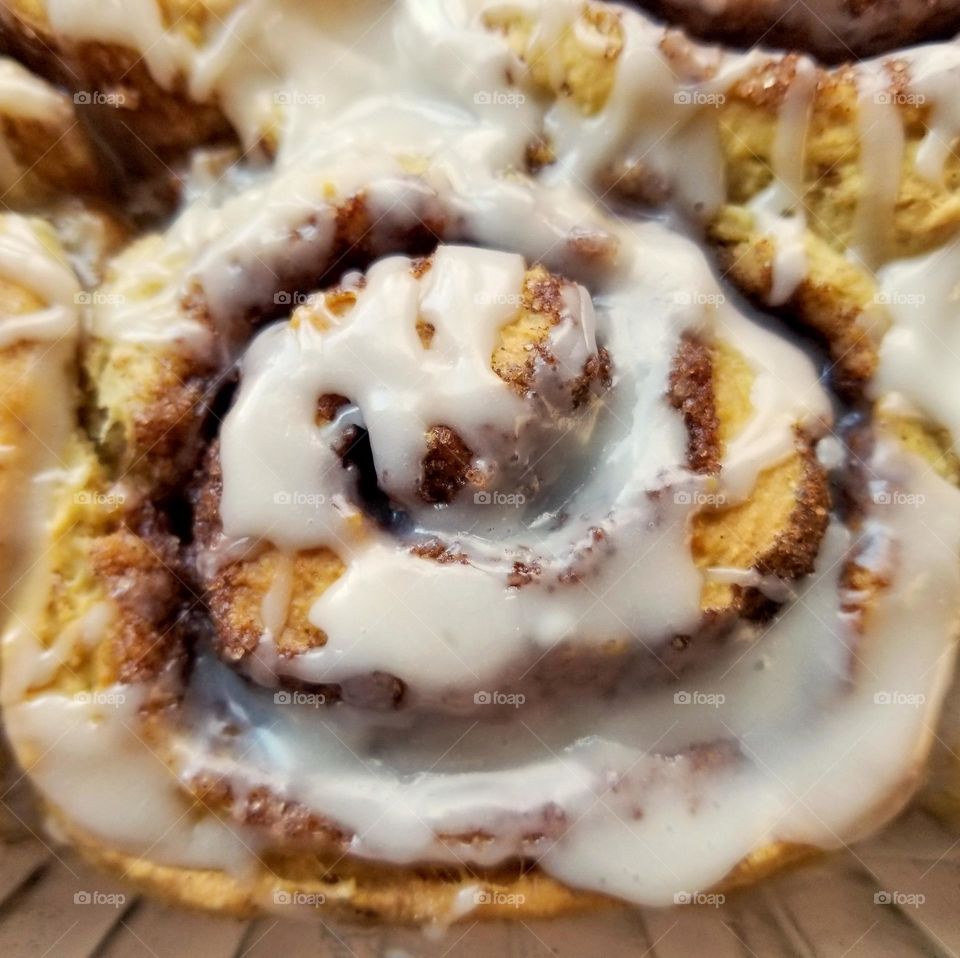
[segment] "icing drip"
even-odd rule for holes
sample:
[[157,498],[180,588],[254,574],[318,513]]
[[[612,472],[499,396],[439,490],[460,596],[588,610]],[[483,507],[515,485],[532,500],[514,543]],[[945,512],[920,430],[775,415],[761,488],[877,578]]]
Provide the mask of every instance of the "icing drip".
[[71,118],[71,110],[67,99],[60,93],[32,74],[17,62],[6,58],[0,58],[0,113],[10,116],[52,122],[65,122]]
[[[9,214],[0,218],[0,276],[10,284],[30,290],[45,305],[32,312],[5,315],[0,322],[0,349],[22,340],[40,340],[57,341],[75,332],[81,287],[66,261],[46,247],[41,238],[43,230],[49,230],[44,224]],[[55,241],[51,232],[47,242],[52,245]]]
[[879,365],[873,392],[879,397],[887,393],[897,393],[922,413],[947,427],[954,438],[960,435],[960,395],[950,387],[960,350],[960,243],[954,239],[946,248],[909,259],[891,262],[878,271],[879,288],[878,299],[893,316],[894,324],[882,340]]
[[789,298],[807,273],[807,264],[804,242],[806,219],[804,208],[804,164],[806,132],[817,84],[816,68],[808,59],[798,59],[793,80],[786,93],[779,113],[772,154],[773,180],[770,186],[751,201],[750,205],[762,230],[770,232],[775,244],[771,287],[766,300],[772,305],[781,305]]
[[860,144],[860,166],[862,181],[856,213],[851,254],[869,268],[879,266],[887,257],[886,243],[891,231],[894,209],[899,189],[904,145],[904,132],[895,99],[890,92],[890,78],[883,64],[864,64],[857,74],[858,96],[858,128]]
[[909,85],[906,93],[899,97],[908,105],[929,106],[931,112],[926,133],[916,153],[915,164],[918,173],[935,184],[942,183],[946,164],[956,138],[960,132],[960,105],[953,94],[960,71],[960,51],[954,44],[937,44],[918,50],[907,51],[904,60],[908,68]]

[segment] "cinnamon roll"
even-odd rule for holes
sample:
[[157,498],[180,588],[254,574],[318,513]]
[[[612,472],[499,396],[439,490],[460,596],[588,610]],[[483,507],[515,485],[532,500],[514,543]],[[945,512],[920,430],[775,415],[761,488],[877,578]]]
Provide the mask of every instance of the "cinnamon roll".
[[[410,0],[334,12],[278,1],[148,6],[149,20],[112,7],[87,18],[81,1],[7,7],[8,31],[24,45],[31,30],[84,58],[92,42],[143,56],[144,123],[196,101],[189,122],[228,118],[243,145],[267,144],[256,156],[185,179],[182,209],[82,268],[65,225],[9,214],[0,224],[0,273],[12,303],[0,329],[0,363],[28,362],[16,409],[0,403],[2,501],[31,519],[5,551],[17,586],[0,675],[5,730],[57,833],[88,857],[178,901],[238,913],[308,902],[319,911],[443,925],[468,916],[539,916],[618,902],[670,905],[692,891],[730,888],[880,827],[917,789],[951,676],[960,587],[958,477],[945,377],[909,374],[919,359],[941,374],[949,361],[881,289],[906,290],[950,235],[952,180],[920,181],[953,117],[949,105],[884,102],[886,69],[867,64],[830,73],[803,57],[699,46],[630,9],[605,4]],[[894,158],[874,152],[857,106],[907,145]],[[947,46],[904,55],[927,80],[950,58]],[[798,342],[784,316],[823,338]]]

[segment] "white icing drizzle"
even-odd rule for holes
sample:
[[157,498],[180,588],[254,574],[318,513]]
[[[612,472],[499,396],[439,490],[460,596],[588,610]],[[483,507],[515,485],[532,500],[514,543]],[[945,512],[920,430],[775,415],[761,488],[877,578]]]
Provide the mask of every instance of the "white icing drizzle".
[[[634,252],[636,265],[597,298],[597,317],[583,290],[551,337],[552,349],[565,334],[575,347],[559,365],[560,377],[574,378],[595,348],[593,323],[614,360],[615,384],[591,436],[580,436],[563,417],[554,435],[547,410],[532,413],[490,368],[495,335],[513,316],[525,264],[518,255],[442,245],[422,280],[414,277],[404,256],[382,260],[372,268],[352,310],[342,320],[314,304],[295,324],[274,326],[259,335],[244,355],[240,394],[221,427],[222,520],[229,539],[262,538],[289,550],[329,546],[349,564],[346,573],[313,604],[309,620],[328,635],[325,646],[280,658],[261,643],[256,667],[314,682],[335,682],[374,671],[399,676],[425,696],[463,687],[481,689],[509,668],[560,643],[601,645],[626,638],[651,647],[697,628],[701,580],[686,546],[686,519],[701,499],[692,492],[705,482],[686,472],[686,437],[678,415],[666,402],[666,381],[681,331],[720,329],[757,369],[752,398],[759,413],[732,443],[722,474],[722,491],[732,502],[748,496],[759,470],[791,453],[796,425],[829,420],[831,410],[811,364],[794,347],[753,325],[726,303],[705,307],[680,291],[697,288],[708,303],[722,299],[698,249],[651,223],[623,235],[623,253]],[[470,560],[441,566],[410,553],[411,542],[381,533],[364,519],[333,446],[344,423],[366,424],[381,487],[408,509],[415,524]],[[487,472],[482,503],[456,501],[442,511],[418,502],[415,491],[426,430],[442,422],[463,437]],[[359,409],[328,427],[316,426],[317,398],[327,392],[350,397]],[[516,590],[507,581],[515,561],[542,571],[536,581]],[[426,351],[415,333],[418,318],[435,326],[434,343]],[[582,574],[583,581],[557,585],[570,570]],[[321,331],[306,318],[312,311],[328,329]],[[571,517],[561,525],[554,520],[559,508]]]
[[[256,849],[247,835],[242,839],[214,816],[194,817],[190,800],[181,790],[160,755],[153,752],[140,734],[138,710],[143,703],[142,690],[136,686],[122,685],[101,690],[95,698],[44,694],[4,708],[5,729],[34,757],[27,770],[56,807],[70,816],[73,824],[92,835],[107,836],[114,847],[147,854],[156,862],[180,866],[240,870],[247,867]],[[135,782],[136,800],[131,801],[130,787]],[[15,631],[8,641],[29,641],[17,639]]]
[[817,85],[817,71],[811,60],[801,57],[797,62],[793,79],[786,92],[779,113],[772,151],[772,166],[774,177],[769,187],[757,195],[749,205],[755,216],[760,229],[771,234],[775,244],[771,284],[766,300],[772,305],[781,305],[789,298],[807,273],[807,260],[804,245],[806,222],[804,203],[804,166],[806,133]]
[[908,95],[912,104],[930,107],[927,130],[915,156],[915,166],[918,173],[937,185],[942,185],[945,165],[960,133],[960,103],[955,95],[956,86],[960,75],[960,49],[954,44],[943,43],[905,52],[903,59],[908,67]]
[[[779,840],[829,846],[879,816],[891,815],[906,793],[906,776],[925,749],[950,671],[956,608],[941,599],[960,588],[955,549],[960,540],[958,493],[917,461],[883,444],[870,464],[876,508],[861,537],[860,561],[897,563],[878,567],[894,581],[870,614],[869,641],[857,642],[836,590],[841,563],[852,544],[840,526],[831,528],[815,574],[800,590],[800,601],[772,627],[695,677],[698,694],[719,706],[676,706],[671,687],[605,699],[577,696],[561,711],[532,708],[472,733],[463,720],[413,713],[387,715],[340,707],[335,734],[326,734],[331,719],[315,707],[274,707],[271,692],[255,690],[209,659],[201,661],[187,703],[186,730],[172,744],[181,775],[222,771],[239,790],[266,779],[284,796],[322,811],[354,834],[351,854],[400,863],[422,858],[492,864],[511,854],[535,851],[523,838],[557,822],[535,849],[544,869],[569,883],[648,903],[669,903],[676,891],[709,887],[751,850]],[[95,837],[160,860],[203,867],[240,867],[244,836],[185,814],[170,774],[132,730],[137,689],[118,686],[122,707],[72,701],[51,693],[6,708],[9,728],[20,748],[37,757],[31,774],[53,803]],[[435,837],[480,829],[494,836],[490,842],[450,846]],[[698,742],[720,749],[721,760],[703,768],[687,749]],[[26,659],[36,648],[29,633],[7,638]],[[147,802],[129,801],[131,769]]]
[[[50,249],[55,239],[46,224],[8,213],[0,218],[0,277],[33,293],[45,305],[37,310],[21,314],[7,314],[0,319],[0,349],[19,341],[30,340],[58,340],[73,333],[76,328],[80,287],[76,277],[64,258]],[[49,232],[48,246],[41,240],[41,231]]]
[[[360,409],[370,437],[380,485],[401,503],[413,505],[425,434],[441,417],[455,428],[481,461],[497,462],[505,434],[516,444],[523,426],[521,401],[489,365],[499,330],[515,314],[524,272],[523,257],[463,247],[441,247],[423,278],[414,277],[407,257],[390,258],[376,263],[344,323],[319,304],[316,321],[335,328],[323,333],[305,316],[297,327],[275,327],[262,334],[248,351],[243,366],[241,395],[221,431],[224,490],[221,511],[227,536],[257,535],[292,548],[332,546],[352,538],[347,523],[357,512],[346,504],[346,483],[329,431],[316,428],[317,398],[327,393],[349,396]],[[276,505],[284,483],[291,494],[311,496],[312,514],[293,508],[286,518]],[[568,318],[581,329],[583,346],[593,337],[592,313]],[[434,328],[431,348],[423,347],[417,332],[418,319]],[[590,354],[581,350],[580,362],[565,373],[573,379]],[[266,422],[288,421],[283,432],[264,429]]]
[[953,437],[960,437],[960,391],[952,387],[960,359],[960,241],[954,239],[946,247],[909,259],[893,261],[878,271],[879,299],[895,321],[881,343],[879,367],[873,385],[874,394],[879,397],[887,393],[896,393],[904,397],[923,414],[948,428]]
[[884,62],[862,64],[856,74],[858,92],[857,109],[857,125],[860,143],[860,173],[862,180],[856,212],[850,254],[870,269],[879,265],[887,258],[886,245],[890,237],[896,200],[899,191],[904,145],[904,132],[898,108],[890,89],[891,81]]
[[0,57],[0,113],[9,116],[59,123],[68,121],[72,114],[69,102],[65,96],[31,73],[19,63],[8,58]]
[[745,355],[755,376],[751,390],[751,403],[756,411],[729,444],[722,464],[721,483],[728,500],[733,502],[745,499],[752,488],[759,469],[777,463],[787,456],[793,447],[796,427],[801,425],[812,435],[817,435],[832,418],[829,402],[810,359],[789,342],[751,321],[732,308],[720,312],[721,327],[727,340]]
[[[830,420],[828,403],[810,361],[726,303],[699,249],[661,224],[618,221],[599,210],[585,186],[611,158],[646,153],[657,170],[670,171],[683,130],[710,114],[678,111],[677,91],[720,92],[758,58],[692,50],[688,72],[663,59],[650,21],[623,10],[626,43],[609,103],[587,121],[564,99],[547,106],[525,87],[503,87],[503,77],[520,69],[499,38],[478,27],[484,3],[413,0],[395,5],[357,4],[358,13],[289,3],[243,3],[197,47],[164,25],[154,0],[93,5],[52,0],[49,16],[58,31],[132,45],[163,84],[183,75],[193,95],[217,97],[247,143],[255,143],[282,105],[276,163],[223,195],[198,196],[167,232],[118,258],[90,319],[93,333],[117,341],[210,350],[213,331],[186,314],[182,299],[199,284],[216,327],[228,332],[231,315],[276,293],[276,267],[325,264],[333,247],[334,203],[362,191],[380,230],[441,211],[451,235],[492,249],[441,246],[431,271],[417,280],[403,256],[378,261],[349,316],[269,327],[245,350],[240,393],[222,433],[225,528],[233,538],[262,537],[291,550],[328,544],[347,562],[347,572],[310,609],[329,642],[300,656],[270,661],[272,639],[284,627],[291,584],[288,563],[263,600],[261,658],[276,674],[327,682],[373,670],[408,676],[429,693],[509,675],[517,656],[569,638],[655,640],[696,625],[701,578],[688,553],[686,527],[700,483],[685,467],[683,423],[662,395],[681,334],[729,337],[754,369],[753,416],[725,453],[720,489],[734,502],[748,495],[758,473],[790,452],[794,427]],[[2,692],[8,733],[45,798],[87,834],[131,853],[183,866],[237,869],[252,861],[247,834],[188,814],[177,784],[197,773],[222,771],[239,794],[262,783],[351,831],[350,854],[400,864],[424,859],[485,865],[526,854],[566,883],[652,904],[716,882],[750,852],[779,840],[829,847],[894,810],[923,756],[952,664],[960,538],[960,495],[922,464],[882,442],[868,465],[875,505],[858,537],[833,520],[814,575],[797,587],[797,602],[761,635],[753,626],[694,681],[719,707],[676,704],[673,688],[623,689],[602,701],[585,694],[481,723],[414,709],[390,715],[350,707],[276,709],[273,697],[202,654],[187,688],[183,729],[170,742],[172,770],[136,735],[141,689],[117,686],[121,708],[29,691],[47,682],[74,642],[92,642],[111,619],[108,603],[45,649],[30,628],[46,596],[49,571],[41,562],[22,616],[6,633]],[[576,523],[622,524],[586,599],[508,590],[486,565],[486,543],[515,550],[531,542],[546,558],[569,551],[571,531],[536,524],[534,515],[492,509],[488,528],[466,528],[460,507],[429,514],[410,497],[420,441],[442,394],[442,418],[497,464],[503,452],[482,427],[520,437],[525,407],[488,369],[492,343],[522,276],[523,257],[567,272],[591,291],[572,285],[553,343],[571,370],[600,343],[612,352],[616,379],[607,408],[587,432],[599,478],[571,491]],[[361,519],[315,419],[318,391],[350,395],[369,430],[381,481],[421,525],[468,544],[478,559],[437,569]],[[873,262],[895,198],[903,139],[895,109],[877,101],[881,72],[865,68],[859,75],[865,198],[858,213],[858,253]],[[773,197],[778,218],[800,192],[810,70],[803,65],[781,113],[774,153],[789,198]],[[857,552],[893,583],[868,616],[867,641],[860,641],[837,589],[844,557]],[[721,200],[719,152],[711,150],[694,176],[679,179],[681,204],[709,213]],[[518,173],[532,132],[549,131],[560,159],[539,181]],[[778,254],[773,298],[788,297],[802,269],[794,236]],[[528,1],[544,37],[556,36],[580,4]],[[923,398],[927,384],[883,357],[887,386]],[[604,263],[586,263],[569,241],[580,234],[604,242]],[[27,280],[65,297],[69,287],[32,263]],[[414,331],[420,315],[435,325],[435,345],[425,352]],[[479,831],[491,841],[450,845],[436,836]],[[911,264],[893,264],[887,273],[893,289],[911,280]],[[716,580],[756,583],[749,570],[715,569]],[[523,91],[527,98],[499,104],[494,93]],[[915,703],[883,708],[878,695]],[[243,541],[221,544],[224,555],[248,547]],[[697,80],[706,65],[720,67],[710,81]],[[912,330],[918,352],[931,330]],[[702,767],[703,747],[720,759]],[[37,500],[56,475],[37,482]]]
[[[49,6],[52,25],[71,36],[117,39],[143,51],[158,81],[169,83],[173,63],[197,97],[216,97],[249,144],[280,124],[277,172],[238,199],[211,207],[214,198],[200,199],[165,236],[163,251],[143,260],[141,277],[128,259],[121,266],[127,283],[157,289],[156,295],[100,304],[93,330],[104,337],[151,342],[173,337],[200,351],[210,347],[209,333],[183,314],[181,300],[198,278],[221,315],[274,270],[276,257],[292,255],[286,238],[300,208],[319,213],[295,255],[314,260],[329,241],[333,214],[319,200],[342,199],[371,182],[381,183],[383,211],[424,201],[423,191],[451,197],[454,213],[467,206],[474,224],[485,209],[499,228],[508,214],[521,223],[531,212],[523,196],[489,210],[490,171],[519,167],[530,135],[542,128],[550,136],[559,159],[542,173],[542,181],[565,192],[571,181],[587,184],[612,163],[637,161],[673,185],[677,205],[699,218],[708,218],[724,201],[723,162],[716,130],[717,105],[733,82],[770,59],[760,49],[739,54],[690,43],[669,53],[660,48],[664,30],[636,11],[620,10],[624,42],[611,95],[596,116],[584,117],[568,97],[546,105],[525,86],[505,86],[503,77],[523,73],[498,36],[479,27],[483,12],[504,7],[490,0],[408,0],[387,12],[374,0],[344,10],[308,10],[293,2],[238,2],[224,21],[211,22],[203,42],[195,46],[162,26],[150,0],[126,6],[59,0]],[[892,93],[884,57],[856,66],[864,200],[858,207],[851,253],[870,265],[881,264],[898,185],[903,142],[898,93]],[[801,197],[803,142],[816,76],[811,60],[801,57],[780,113],[773,154],[778,181],[750,205],[776,245],[770,303],[787,300],[806,272]],[[938,44],[897,54],[908,64],[909,94],[932,103],[931,126],[918,154],[918,169],[934,180],[960,127],[952,92],[957,56],[954,45]],[[535,42],[549,47],[582,9],[578,0],[527,0],[508,6],[526,11],[536,25]],[[425,167],[419,188],[409,180],[411,169]],[[498,234],[477,229],[476,242]],[[318,72],[316,62],[333,64]]]
[[[767,59],[759,49],[735,56],[710,47],[689,46],[669,56],[662,48],[663,27],[633,12],[619,8],[626,41],[617,61],[617,79],[606,102],[595,116],[585,119],[572,101],[561,97],[547,112],[543,123],[558,153],[558,161],[544,173],[547,179],[575,179],[587,184],[616,160],[628,166],[638,162],[671,185],[682,210],[706,221],[724,201],[723,159],[716,130],[717,105],[723,102],[727,88]],[[527,7],[537,26],[532,42],[547,50],[555,47],[561,29],[584,8],[577,0],[534,2],[506,5]],[[490,3],[494,10],[503,4]]]

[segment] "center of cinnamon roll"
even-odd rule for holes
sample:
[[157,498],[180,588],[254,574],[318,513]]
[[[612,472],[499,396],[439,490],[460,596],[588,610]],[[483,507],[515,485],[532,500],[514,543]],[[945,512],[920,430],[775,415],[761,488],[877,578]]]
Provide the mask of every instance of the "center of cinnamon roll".
[[[650,299],[640,265],[597,293],[517,254],[443,244],[427,259],[392,256],[307,299],[289,317],[257,335],[243,357],[239,390],[207,460],[196,509],[197,567],[207,594],[220,653],[260,681],[322,686],[330,697],[390,706],[409,698],[455,706],[491,682],[523,684],[525,695],[585,680],[599,688],[647,679],[692,655],[690,636],[711,637],[726,631],[738,615],[763,609],[729,573],[733,567],[747,584],[766,576],[800,577],[809,571],[826,515],[824,477],[799,426],[813,411],[794,397],[820,395],[808,366],[793,364],[808,388],[763,377],[772,418],[739,436],[750,410],[756,372],[742,353],[722,345],[708,320],[714,311],[742,323],[723,303],[706,308],[686,293]],[[644,621],[639,635],[627,623]]]
[[[211,584],[211,609],[228,658],[243,658],[271,641],[286,655],[324,645],[325,631],[311,623],[307,595],[319,596],[352,560],[371,550],[399,551],[401,563],[429,569],[454,562],[484,568],[506,587],[520,587],[544,568],[535,556],[544,534],[534,528],[564,525],[564,508],[602,431],[604,400],[614,376],[609,352],[598,340],[594,305],[586,288],[512,253],[443,245],[429,258],[388,257],[362,273],[348,273],[338,287],[312,295],[286,320],[260,334],[246,353],[239,396],[209,457],[198,505],[199,568]],[[601,541],[601,533],[579,529],[567,547],[548,544],[551,562],[570,562],[578,539]],[[505,542],[517,555],[503,556]]]
[[[353,472],[362,497],[382,518],[385,499],[391,521],[457,532],[469,506],[533,503],[542,487],[551,485],[566,461],[589,440],[601,404],[597,401],[610,382],[610,359],[596,340],[593,306],[586,290],[540,266],[528,267],[514,254],[443,246],[434,256],[414,261],[401,256],[378,263],[367,276],[351,273],[338,288],[317,296],[293,315],[291,325],[308,324],[339,343],[321,360],[338,383],[336,391],[319,396],[316,423],[349,472]],[[344,363],[356,380],[344,383]],[[361,350],[368,358],[355,362]]]
[[[586,289],[539,266],[528,267],[519,255],[466,247],[441,247],[429,258],[390,257],[375,264],[366,274],[349,273],[338,287],[312,296],[285,322],[265,332],[251,347],[244,370],[248,383],[223,427],[221,442],[224,482],[220,509],[227,535],[246,527],[283,549],[324,544],[339,549],[368,518],[399,531],[456,538],[476,524],[486,506],[487,517],[536,503],[588,445],[612,373],[609,354],[597,341],[593,305]],[[267,462],[249,464],[248,434],[277,428],[277,437]],[[274,409],[276,380],[291,377],[294,405]],[[260,476],[251,503],[248,481],[252,470]]]

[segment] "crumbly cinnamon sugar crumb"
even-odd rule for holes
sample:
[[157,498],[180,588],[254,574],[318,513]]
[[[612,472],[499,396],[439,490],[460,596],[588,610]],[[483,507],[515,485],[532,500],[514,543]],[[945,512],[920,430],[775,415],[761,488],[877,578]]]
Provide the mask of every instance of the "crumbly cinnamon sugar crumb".
[[316,421],[318,425],[326,425],[333,421],[338,411],[344,406],[349,404],[350,400],[342,395],[333,393],[328,393],[320,396],[317,403]]
[[716,474],[720,467],[719,423],[714,397],[713,364],[710,346],[689,332],[682,337],[670,374],[668,396],[673,407],[682,413],[688,434],[688,463],[692,471],[703,474]]
[[461,488],[466,484],[473,457],[472,451],[455,431],[446,425],[435,425],[427,433],[427,452],[422,461],[418,493],[426,503],[451,503]]

